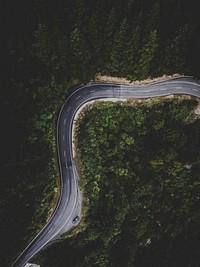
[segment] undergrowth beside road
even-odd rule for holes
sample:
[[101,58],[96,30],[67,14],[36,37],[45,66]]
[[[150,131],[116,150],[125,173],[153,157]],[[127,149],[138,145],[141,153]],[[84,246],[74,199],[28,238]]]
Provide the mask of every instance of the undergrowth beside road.
[[[76,134],[77,140],[77,151],[79,160],[81,164],[80,173],[80,185],[84,195],[83,204],[84,216],[80,226],[81,232],[52,248],[42,254],[40,258],[41,262],[44,266],[63,266],[66,262],[71,266],[111,266],[115,267],[134,266],[139,267],[149,265],[149,258],[152,266],[170,266],[174,260],[174,251],[181,246],[185,248],[182,255],[176,255],[177,266],[188,266],[198,255],[200,213],[198,208],[199,194],[200,149],[199,145],[200,127],[200,119],[193,113],[198,102],[194,97],[177,96],[173,98],[157,98],[145,101],[129,101],[121,103],[103,102],[97,102],[80,117]],[[193,249],[188,245],[193,242]],[[185,252],[188,257],[182,257]]]

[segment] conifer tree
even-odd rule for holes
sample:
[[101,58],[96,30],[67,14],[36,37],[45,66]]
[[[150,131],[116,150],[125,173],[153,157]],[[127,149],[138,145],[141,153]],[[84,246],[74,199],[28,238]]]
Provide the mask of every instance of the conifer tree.
[[128,45],[127,53],[128,61],[127,68],[128,66],[128,76],[131,80],[135,80],[136,78],[133,74],[136,69],[137,69],[137,65],[139,58],[139,53],[138,53],[140,46],[140,29],[139,25],[137,26],[135,26],[129,40]]
[[71,62],[72,74],[74,78],[80,78],[84,79],[86,78],[89,71],[89,64],[90,54],[88,50],[84,39],[79,29],[77,28],[76,27],[72,33],[71,32],[70,39],[71,58]]
[[112,49],[113,42],[116,29],[117,23],[117,15],[115,7],[112,7],[109,13],[108,14],[106,23],[105,36],[106,34],[105,47],[105,52],[108,57],[109,57]]
[[128,25],[127,20],[128,19],[124,18],[119,28],[119,29],[115,35],[113,46],[111,53],[111,70],[112,74],[122,76],[126,76],[127,74],[127,54],[128,34]]
[[186,63],[185,60],[187,56],[187,49],[189,44],[188,39],[188,37],[190,34],[188,25],[183,25],[185,26],[181,26],[178,32],[173,38],[174,39],[169,40],[168,44],[165,49],[164,52],[164,64],[165,70],[163,70],[167,73],[172,72],[183,72],[186,67]]
[[150,32],[148,38],[147,38],[139,52],[140,56],[140,58],[138,63],[137,68],[133,74],[133,77],[135,77],[138,79],[142,79],[140,80],[147,78],[150,74],[151,63],[154,57],[155,52],[158,46],[158,44],[157,31],[155,30]]

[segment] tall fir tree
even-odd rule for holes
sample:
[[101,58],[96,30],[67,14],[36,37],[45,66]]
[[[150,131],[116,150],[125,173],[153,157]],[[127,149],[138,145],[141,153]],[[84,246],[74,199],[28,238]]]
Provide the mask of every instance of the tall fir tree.
[[155,30],[150,32],[142,47],[139,52],[140,57],[137,65],[137,69],[134,72],[132,77],[137,79],[141,79],[141,80],[149,77],[150,73],[151,64],[155,54],[156,50],[158,46],[158,42],[157,31]]
[[186,71],[186,64],[187,52],[189,45],[189,40],[188,38],[190,35],[189,25],[185,25],[180,27],[180,28],[173,38],[168,40],[167,46],[165,48],[163,56],[164,58],[164,71],[165,73],[176,72],[181,72]]
[[89,51],[84,38],[81,32],[78,28],[76,28],[71,32],[70,39],[71,61],[70,67],[72,68],[72,77],[73,77],[79,80],[84,79],[82,80],[86,79],[89,75],[88,75],[90,71],[90,66],[89,62],[91,57],[91,55]]
[[127,71],[128,58],[127,57],[128,34],[128,25],[127,20],[128,19],[124,18],[118,30],[115,35],[112,49],[111,54],[111,73],[114,75],[122,76],[126,76],[128,72]]

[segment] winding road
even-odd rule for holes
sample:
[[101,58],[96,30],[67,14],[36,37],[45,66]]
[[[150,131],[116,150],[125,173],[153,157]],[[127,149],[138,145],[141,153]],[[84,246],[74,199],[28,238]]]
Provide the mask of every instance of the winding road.
[[22,267],[26,265],[26,263],[42,250],[52,243],[61,238],[60,236],[79,223],[73,224],[73,220],[77,215],[80,216],[81,208],[81,198],[77,180],[79,179],[74,162],[72,147],[72,133],[73,121],[76,113],[83,104],[92,100],[114,98],[120,100],[120,99],[139,98],[148,98],[158,96],[165,96],[171,94],[178,94],[191,95],[200,98],[200,82],[188,77],[181,77],[162,82],[158,82],[145,85],[126,85],[102,83],[90,83],[86,85],[79,86],[75,91],[71,93],[62,107],[58,117],[57,126],[57,142],[59,166],[60,170],[61,189],[60,198],[56,208],[53,214],[46,225],[26,248],[11,266],[14,267]]

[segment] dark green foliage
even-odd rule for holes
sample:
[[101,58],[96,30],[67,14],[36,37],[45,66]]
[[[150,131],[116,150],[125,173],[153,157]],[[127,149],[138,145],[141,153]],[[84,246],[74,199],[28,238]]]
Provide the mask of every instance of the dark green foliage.
[[133,78],[131,75],[131,79],[134,80],[138,78],[136,77],[140,77],[140,79],[145,79],[149,75],[151,67],[151,62],[152,62],[154,58],[155,52],[158,46],[157,33],[157,31],[155,30],[150,32],[142,47],[139,51],[139,56],[140,54],[139,60],[137,63],[137,68],[135,68],[135,70],[133,74]]
[[[194,9],[188,0],[180,3],[180,1],[116,1],[91,1],[89,2],[81,0],[73,1],[51,1],[51,5],[47,2],[36,0],[35,7],[38,13],[39,19],[38,30],[36,26],[36,39],[41,38],[41,24],[45,29],[44,40],[41,40],[46,46],[45,54],[52,53],[48,57],[48,61],[53,61],[57,67],[57,75],[62,73],[69,78],[73,78],[86,80],[97,72],[101,72],[106,74],[131,78],[133,80],[146,78],[150,76],[157,76],[164,73],[168,73],[179,72],[199,76],[195,54],[199,54],[198,49],[200,42],[198,32],[200,26],[198,20],[196,1],[193,3]],[[36,53],[41,54],[42,47],[37,46],[39,51]],[[60,64],[61,57],[63,58],[64,53],[64,64]],[[61,51],[59,48],[62,41]]]
[[[122,0],[112,1],[96,0],[92,1],[80,0],[46,0],[14,1],[5,1],[1,16],[3,19],[1,35],[1,85],[0,95],[1,123],[1,155],[0,159],[1,171],[0,183],[1,199],[0,213],[1,217],[1,246],[0,257],[2,266],[7,266],[11,260],[28,242],[45,222],[49,204],[54,195],[56,171],[55,125],[57,112],[65,98],[69,87],[73,84],[87,82],[98,72],[105,74],[127,77],[132,80],[179,72],[198,77],[200,68],[199,53],[200,42],[199,1],[179,0],[168,1],[142,0]],[[121,136],[120,149],[135,145],[135,141],[126,134]],[[164,129],[165,125],[161,118],[151,124],[155,132]],[[167,143],[170,138],[185,140],[185,134],[175,136],[173,131],[167,131],[165,134]],[[123,199],[122,212],[118,214],[119,224],[127,212],[126,208],[127,198]],[[116,175],[127,176],[128,166],[118,166]],[[98,183],[94,185],[94,195],[98,193],[100,198],[99,184],[101,179],[102,171],[99,166]],[[188,152],[191,159],[196,159],[194,143]],[[138,110],[137,125],[142,124],[145,118]],[[129,240],[129,250],[123,252],[127,255],[131,256],[133,240]],[[102,262],[107,260],[107,253],[102,244]],[[162,167],[155,156],[152,166],[156,165],[158,169]],[[109,140],[113,138],[111,133],[105,146],[114,146]],[[177,172],[180,167],[176,162],[171,171]],[[182,116],[177,109],[174,115],[179,120]],[[139,133],[145,135],[146,128],[140,128]],[[95,257],[95,253],[87,257],[89,262]],[[128,122],[126,128],[131,132],[131,127]],[[111,199],[118,199],[113,192]],[[117,156],[114,151],[108,157]],[[142,166],[138,165],[138,169],[142,172]],[[114,230],[119,231],[117,223]],[[126,237],[119,245],[127,241]],[[93,230],[94,236],[99,234]],[[120,196],[124,190],[119,191]],[[112,123],[108,116],[107,120]]]
[[[188,100],[177,97],[172,100],[164,100],[140,104],[100,103],[95,105],[79,122],[79,126],[77,131],[78,147],[82,164],[81,175],[81,184],[84,194],[85,204],[88,210],[85,218],[86,228],[82,233],[65,241],[66,252],[59,246],[51,249],[42,256],[44,266],[61,266],[68,263],[72,266],[159,266],[163,267],[174,266],[198,266],[198,258],[200,213],[198,208],[199,200],[199,193],[200,147],[199,143],[200,129],[200,120],[194,120],[193,110],[197,103],[194,99]],[[183,251],[179,256],[180,246]],[[189,249],[192,243],[193,250]],[[52,258],[56,261],[51,264]],[[186,257],[181,254],[188,253]]]
[[122,76],[125,76],[127,72],[126,69],[126,68],[128,61],[128,56],[127,52],[128,48],[128,33],[127,35],[128,29],[128,23],[126,19],[124,19],[121,24],[118,31],[116,33],[114,39],[113,48],[111,52],[111,73],[115,75],[121,73]]

